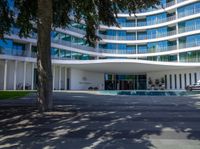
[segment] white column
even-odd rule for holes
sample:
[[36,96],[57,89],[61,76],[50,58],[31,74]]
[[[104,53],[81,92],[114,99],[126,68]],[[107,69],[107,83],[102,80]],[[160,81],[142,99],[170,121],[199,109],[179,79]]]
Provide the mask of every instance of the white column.
[[13,89],[16,90],[16,83],[17,73],[18,61],[15,61],[14,75],[14,82],[13,86],[14,84]]
[[55,66],[53,66],[53,89],[54,91],[55,83]]
[[6,90],[7,86],[7,67],[8,63],[7,65],[8,61],[6,60],[5,59],[4,72],[4,88],[2,89]]
[[62,67],[60,65],[59,68],[59,83],[58,87],[59,85],[59,90],[61,90],[61,71]]
[[64,76],[65,81],[64,86],[65,84],[65,90],[67,90],[67,67],[65,67],[65,75],[64,73],[65,78]]
[[31,85],[31,90],[35,89],[34,88],[34,63],[32,63],[31,74],[32,74]]
[[26,61],[24,61],[24,66],[23,70],[24,68],[23,81],[23,90],[25,90],[26,80]]

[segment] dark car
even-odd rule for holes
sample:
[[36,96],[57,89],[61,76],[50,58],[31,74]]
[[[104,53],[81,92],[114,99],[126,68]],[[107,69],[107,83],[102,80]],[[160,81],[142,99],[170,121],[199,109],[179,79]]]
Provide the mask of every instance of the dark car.
[[186,86],[185,90],[186,89],[188,91],[196,90],[200,90],[200,82],[198,80],[198,82],[191,85]]

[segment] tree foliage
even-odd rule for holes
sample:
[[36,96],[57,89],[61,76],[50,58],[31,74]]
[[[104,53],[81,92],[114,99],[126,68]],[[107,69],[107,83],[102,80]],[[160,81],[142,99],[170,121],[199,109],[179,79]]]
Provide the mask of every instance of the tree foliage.
[[[109,26],[113,25],[118,26],[116,19],[118,12],[127,12],[130,14],[134,14],[137,10],[146,9],[150,7],[155,6],[159,4],[159,0],[52,0],[53,6],[53,21],[52,28],[60,27],[65,28],[69,25],[74,21],[78,23],[83,22],[86,24],[86,35],[85,35],[87,42],[92,45],[100,38],[96,35],[96,31],[101,23],[102,24]],[[1,38],[4,34],[8,34],[12,26],[17,26],[20,30],[20,36],[28,36],[30,32],[34,30],[34,22],[36,25],[38,20],[37,17],[37,0],[0,0],[0,34]],[[9,1],[14,1],[14,8],[12,9],[9,8]]]
[[[158,4],[159,0],[0,0],[0,38],[4,35],[9,33],[12,27],[16,27],[20,29],[19,36],[23,37],[29,36],[30,32],[36,30],[38,35],[37,44],[37,58],[38,84],[38,96],[39,110],[44,111],[51,110],[53,105],[52,94],[52,78],[51,49],[51,30],[58,27],[65,28],[73,22],[81,23],[80,22],[85,23],[86,27],[86,33],[85,37],[87,42],[94,47],[99,38],[96,34],[96,31],[101,23],[108,26],[114,25],[119,26],[116,20],[118,12],[128,11],[129,14],[135,13],[136,10],[145,9],[151,6]],[[13,2],[13,5],[10,3]]]

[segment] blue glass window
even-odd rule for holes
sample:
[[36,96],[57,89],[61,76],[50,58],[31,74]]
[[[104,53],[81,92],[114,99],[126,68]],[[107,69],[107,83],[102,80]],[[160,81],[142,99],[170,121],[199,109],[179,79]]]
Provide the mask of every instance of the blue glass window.
[[0,54],[7,54],[11,55],[12,53],[13,41],[8,39],[4,39],[6,40],[0,40]]

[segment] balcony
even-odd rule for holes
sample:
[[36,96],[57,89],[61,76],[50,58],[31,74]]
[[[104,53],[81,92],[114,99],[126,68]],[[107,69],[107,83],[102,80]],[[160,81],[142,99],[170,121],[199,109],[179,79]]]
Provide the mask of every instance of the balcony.
[[195,26],[191,26],[180,28],[179,29],[179,33],[189,32],[192,31],[196,30],[200,30],[200,25],[198,24],[193,25]]
[[178,18],[186,17],[192,15],[200,13],[200,9],[198,8],[194,8],[196,9],[192,9],[182,12],[183,13],[178,13]]
[[125,36],[112,36],[104,35],[100,34],[99,36],[103,39],[114,40],[136,40],[136,36],[135,35],[129,36],[131,35]]

